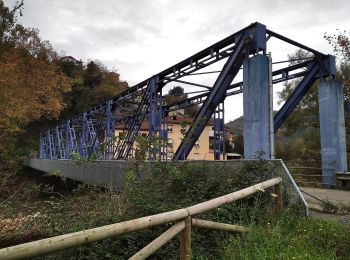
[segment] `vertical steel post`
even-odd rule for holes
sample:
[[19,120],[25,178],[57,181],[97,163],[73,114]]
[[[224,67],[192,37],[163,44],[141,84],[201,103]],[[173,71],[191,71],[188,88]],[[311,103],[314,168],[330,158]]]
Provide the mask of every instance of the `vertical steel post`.
[[250,58],[245,59],[243,65],[243,93],[244,115],[244,155],[245,159],[250,159],[258,157],[269,159],[270,157],[270,144],[269,125],[270,121],[269,102],[269,66],[268,57],[259,54]]
[[76,139],[76,135],[73,123],[70,119],[67,123],[67,137],[68,135],[67,144],[67,158],[71,158],[71,155],[73,151],[77,151],[78,147],[78,144]]
[[66,152],[66,158],[69,159],[70,159],[71,155],[70,144],[71,140],[70,139],[70,128],[69,123],[70,125],[70,121],[67,121],[66,124],[66,137],[65,141],[66,140],[65,144],[66,148],[65,146]]
[[40,159],[45,159],[45,145],[44,138],[45,138],[42,132],[40,130]]
[[55,145],[53,136],[50,130],[47,131],[48,147],[48,151],[49,157],[50,159],[54,159],[56,156],[55,149]]
[[217,107],[214,113],[214,160],[221,160],[221,154],[224,161],[224,144],[225,146],[224,139],[224,104],[222,101]]
[[[168,153],[168,146],[169,148],[168,139],[168,124],[166,120],[164,108],[163,110],[163,103],[162,106],[161,129],[161,136],[164,141],[162,148],[161,154],[162,152],[162,156],[161,160],[167,161],[172,159],[172,153],[170,158],[169,156]],[[162,98],[162,95],[161,96]]]
[[270,159],[274,160],[275,158],[275,146],[274,127],[274,123],[273,118],[274,120],[273,109],[273,88],[272,69],[272,58],[271,53],[270,51],[268,55],[269,67],[268,75],[269,87],[269,125],[270,145]]
[[112,144],[113,140],[112,141],[111,123],[111,100],[110,100],[106,102],[106,120],[105,125],[106,123],[105,130],[106,135],[105,138],[105,143],[106,141],[104,157],[106,159],[110,159],[110,156],[113,150]]
[[153,154],[149,154],[150,159],[157,159],[161,160],[163,158],[166,148],[162,137],[166,134],[162,130],[164,121],[163,116],[164,115],[162,107],[162,90],[158,91],[158,77],[153,77],[150,82],[150,89],[149,104],[150,102],[149,111],[149,136],[155,138],[155,142],[153,145],[158,147],[153,147]]
[[80,143],[81,149],[80,149],[82,152],[82,156],[85,158],[87,158],[88,154],[87,148],[88,134],[87,126],[86,121],[86,113],[83,113],[81,126],[82,126],[81,132]]
[[117,141],[116,133],[117,117],[116,119],[117,113],[116,115],[115,111],[111,117],[111,134],[112,138],[111,149],[111,155],[110,159],[116,159],[115,156],[116,143]]
[[61,138],[61,134],[60,131],[59,126],[56,126],[55,130],[56,132],[56,140],[57,158],[59,159],[63,159],[64,157],[64,156],[61,151],[62,150],[61,147],[62,142]]
[[340,82],[331,78],[331,79],[321,81],[318,87],[319,103],[320,125],[321,147],[322,167],[323,183],[328,186],[336,186],[334,166],[334,162],[336,162],[336,171],[340,171],[342,172],[347,171],[347,159],[346,142],[345,127],[343,93],[342,86]]

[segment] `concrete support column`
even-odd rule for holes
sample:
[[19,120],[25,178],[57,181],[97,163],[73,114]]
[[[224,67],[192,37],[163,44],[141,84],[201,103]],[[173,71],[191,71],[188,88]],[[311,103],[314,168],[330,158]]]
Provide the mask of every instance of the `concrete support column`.
[[341,82],[331,79],[332,80],[321,81],[318,87],[319,106],[320,124],[321,146],[322,168],[323,183],[330,186],[336,185],[336,180],[335,171],[347,171],[346,135],[345,134],[344,107],[343,92]]
[[268,75],[269,71],[269,64],[268,57],[263,55],[257,55],[253,57],[245,59],[243,63],[243,95],[244,117],[244,155],[245,159],[249,159],[261,157],[269,160],[271,151],[270,147],[269,126],[270,113],[269,110],[269,79]]

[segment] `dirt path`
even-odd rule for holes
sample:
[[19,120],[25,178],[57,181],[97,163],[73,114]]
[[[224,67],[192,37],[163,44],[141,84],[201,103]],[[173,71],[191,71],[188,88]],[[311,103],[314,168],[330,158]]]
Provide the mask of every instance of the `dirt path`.
[[[330,202],[335,205],[341,209],[345,212],[349,212],[350,208],[350,191],[337,190],[333,189],[328,189],[304,187],[299,187],[301,190],[318,198],[321,200]],[[336,214],[322,212],[323,210],[323,203],[312,197],[304,193],[303,194],[306,200],[310,207],[310,216],[322,219],[329,219],[338,221],[345,225],[350,225],[350,213],[339,212]]]
[[[308,187],[300,187],[301,190],[314,196],[322,200],[331,202],[332,203],[336,205],[342,205],[340,206],[350,207],[350,191],[348,191],[332,189],[312,188]],[[303,193],[304,196],[307,201],[308,202],[312,204],[316,203],[320,203],[320,202],[308,195]]]

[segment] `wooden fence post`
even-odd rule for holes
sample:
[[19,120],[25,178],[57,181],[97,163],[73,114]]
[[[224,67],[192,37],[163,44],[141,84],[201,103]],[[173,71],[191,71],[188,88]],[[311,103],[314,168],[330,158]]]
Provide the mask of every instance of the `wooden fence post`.
[[189,216],[185,218],[185,227],[183,231],[181,233],[180,258],[182,260],[190,260],[191,258],[191,227],[192,223],[191,216]]
[[274,188],[275,193],[277,196],[275,199],[275,203],[276,211],[280,211],[282,208],[282,183],[279,183],[275,185]]

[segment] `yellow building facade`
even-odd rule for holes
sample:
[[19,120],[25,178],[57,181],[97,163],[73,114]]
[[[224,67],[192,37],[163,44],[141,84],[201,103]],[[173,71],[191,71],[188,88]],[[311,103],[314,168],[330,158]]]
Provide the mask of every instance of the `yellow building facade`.
[[[214,160],[214,150],[212,149],[212,145],[214,134],[213,125],[208,124],[204,129],[191,151],[186,160]],[[186,121],[182,118],[173,119],[172,117],[168,117],[166,121],[167,128],[168,132],[167,145],[167,152],[168,158],[172,158],[174,154],[180,145],[184,136],[184,126],[183,122]],[[141,126],[139,134],[147,138],[149,126],[148,122],[144,122]],[[233,136],[228,129],[225,129],[225,135],[228,141],[231,143],[233,142]],[[116,135],[117,137],[121,135],[123,130],[120,128],[116,128]],[[222,154],[220,160],[226,160],[227,158],[226,154]],[[187,123],[191,124],[191,119],[186,119]],[[134,146],[134,150],[137,148],[138,144],[135,142]],[[185,129],[188,130],[189,126]]]

